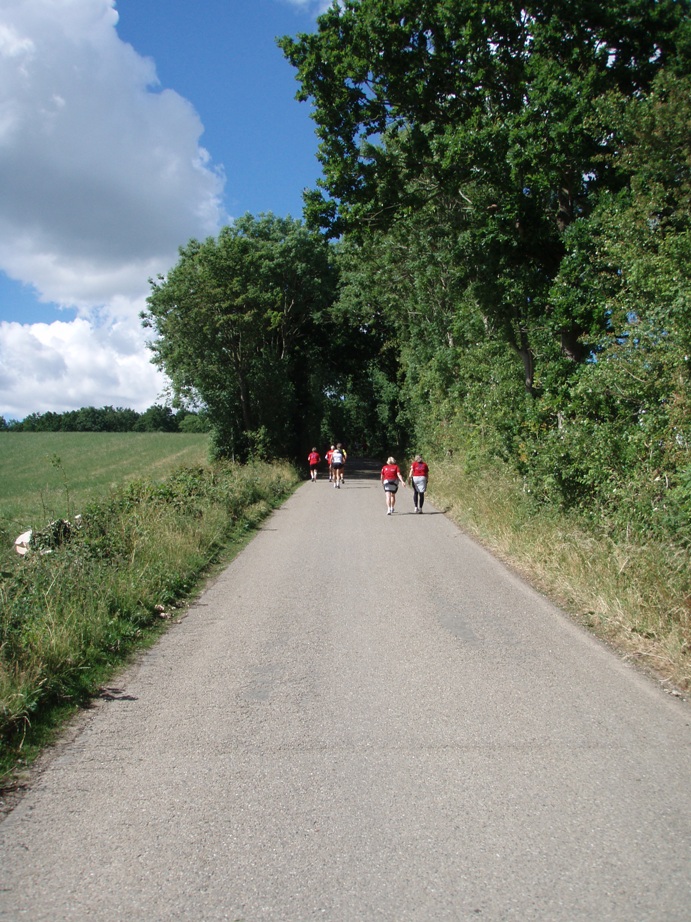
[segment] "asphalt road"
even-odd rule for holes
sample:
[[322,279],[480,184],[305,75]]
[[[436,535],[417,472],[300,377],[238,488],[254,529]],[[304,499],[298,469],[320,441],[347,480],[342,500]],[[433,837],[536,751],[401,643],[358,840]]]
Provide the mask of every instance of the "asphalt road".
[[691,919],[691,709],[622,662],[471,541],[429,504],[424,515],[413,515],[411,491],[400,489],[396,514],[387,517],[376,471],[349,472],[341,491],[324,481],[305,483],[152,651],[125,673],[109,696],[83,714],[14,811],[0,825],[0,920],[196,920],[324,920],[328,922],[473,920],[670,922]]

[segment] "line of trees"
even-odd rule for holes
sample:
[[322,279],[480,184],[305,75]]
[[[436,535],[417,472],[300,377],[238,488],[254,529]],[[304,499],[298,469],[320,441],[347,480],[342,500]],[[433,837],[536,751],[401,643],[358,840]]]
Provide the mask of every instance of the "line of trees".
[[248,215],[203,244],[192,240],[169,275],[154,282],[143,321],[154,331],[154,360],[171,378],[176,399],[201,401],[208,409],[219,454],[299,454],[319,438],[345,437],[379,451],[412,445],[433,454],[462,451],[468,462],[499,458],[516,470],[539,501],[580,510],[613,527],[660,532],[691,542],[691,144],[691,20],[688,0],[556,0],[516,4],[510,0],[344,0],[319,18],[316,32],[278,41],[301,82],[298,97],[312,104],[324,179],[305,196],[305,221]]
[[54,412],[32,413],[21,421],[7,421],[0,416],[0,431],[17,432],[206,432],[211,429],[207,414],[183,410],[175,412],[168,406],[154,405],[142,413],[126,408],[115,408],[111,406],[82,408],[78,410],[59,413]]

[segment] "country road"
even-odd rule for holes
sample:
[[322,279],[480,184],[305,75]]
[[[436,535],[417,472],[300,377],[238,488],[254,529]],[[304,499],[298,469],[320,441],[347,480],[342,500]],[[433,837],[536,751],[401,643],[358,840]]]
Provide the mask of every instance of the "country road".
[[81,715],[14,810],[0,824],[0,919],[37,922],[142,920],[388,922],[466,920],[671,922],[691,919],[691,709],[617,658],[468,538],[428,502],[424,515],[413,515],[411,490],[399,490],[396,514],[387,517],[377,470],[349,470],[341,491],[322,479],[302,485],[163,639],[118,679],[109,695]]

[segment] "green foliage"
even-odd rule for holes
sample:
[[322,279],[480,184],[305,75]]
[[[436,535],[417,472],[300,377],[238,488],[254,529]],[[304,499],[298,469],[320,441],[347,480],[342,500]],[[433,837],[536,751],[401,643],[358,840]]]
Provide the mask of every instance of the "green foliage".
[[576,509],[619,533],[668,534],[683,542],[690,440],[689,366],[691,351],[689,195],[690,3],[619,0],[605,7],[587,2],[528,3],[416,0],[347,0],[320,16],[317,32],[278,43],[299,74],[301,98],[313,103],[325,179],[306,199],[308,220],[340,236],[341,291],[336,313],[352,331],[364,332],[373,348],[368,373],[342,391],[369,428],[403,444],[412,442],[441,457],[459,451],[483,464],[497,457],[514,466],[527,492],[542,503]]
[[86,407],[79,410],[60,413],[50,412],[29,414],[23,421],[14,423],[10,427],[13,431],[34,432],[57,432],[62,431],[81,432],[123,432],[132,431],[140,416],[135,410],[107,406],[102,408]]
[[[134,410],[107,406],[102,408],[88,407],[76,411],[36,413],[29,414],[24,420],[0,424],[0,431],[7,430],[14,432],[163,432],[194,431],[189,424],[185,431],[182,427],[182,420],[191,414],[187,411],[181,411],[174,415],[172,408],[155,405],[141,414]],[[200,427],[197,431],[208,431]]]
[[567,235],[568,255],[551,297],[557,311],[573,310],[584,304],[599,304],[607,323],[593,342],[592,360],[561,378],[553,376],[550,388],[533,414],[525,450],[533,458],[524,469],[531,488],[548,500],[605,513],[616,528],[658,532],[669,530],[683,540],[688,530],[682,526],[685,491],[680,481],[688,467],[691,438],[691,291],[688,268],[691,257],[691,148],[688,137],[691,91],[689,78],[660,73],[647,96],[628,101],[614,95],[601,100],[598,117],[618,140],[611,157],[622,186],[620,192],[603,195],[589,219],[581,219]]
[[154,405],[144,412],[137,421],[134,426],[134,431],[141,432],[180,432],[178,419],[171,408],[158,405]]
[[180,250],[180,260],[167,276],[154,281],[143,320],[157,335],[151,345],[155,363],[169,375],[177,402],[203,404],[214,429],[213,446],[218,457],[287,456],[297,453],[305,427],[319,415],[321,393],[310,371],[323,365],[318,348],[329,342],[329,319],[327,311],[333,297],[335,274],[330,247],[321,236],[307,230],[300,222],[268,215],[257,218],[247,215],[203,243],[193,240]]

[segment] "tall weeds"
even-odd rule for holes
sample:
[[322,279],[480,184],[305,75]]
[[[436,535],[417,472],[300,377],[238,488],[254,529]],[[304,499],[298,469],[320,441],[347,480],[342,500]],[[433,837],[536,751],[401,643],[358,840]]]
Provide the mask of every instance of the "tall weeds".
[[96,691],[105,674],[161,627],[173,606],[193,589],[200,575],[233,540],[240,540],[296,486],[298,474],[287,464],[229,465],[180,470],[158,484],[141,480],[128,485],[105,501],[83,510],[79,526],[73,523],[69,539],[56,546],[49,531],[35,537],[34,546],[23,559],[9,546],[5,547],[0,584],[0,741],[12,760],[29,728],[55,706],[70,702],[78,705]]
[[433,471],[433,498],[463,528],[589,628],[616,647],[628,658],[641,664],[666,683],[680,690],[691,690],[691,570],[688,550],[662,541],[597,531],[585,521],[540,506],[523,489],[522,481],[500,464],[478,467],[456,459],[435,463]]

